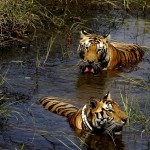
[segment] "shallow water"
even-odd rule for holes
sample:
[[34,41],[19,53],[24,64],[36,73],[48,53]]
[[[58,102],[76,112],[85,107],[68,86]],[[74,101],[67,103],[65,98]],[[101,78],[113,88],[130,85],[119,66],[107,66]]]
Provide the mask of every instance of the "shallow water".
[[[3,52],[1,52],[0,60],[1,64],[1,69],[4,73],[7,72],[7,81],[3,86],[2,91],[6,93],[10,97],[9,101],[14,102],[9,104],[9,109],[12,110],[5,126],[0,130],[0,149],[6,149],[10,150],[23,148],[26,150],[36,150],[61,149],[59,150],[68,149],[74,149],[115,150],[122,149],[132,150],[130,149],[143,150],[150,149],[150,139],[141,127],[140,125],[135,123],[125,127],[122,135],[114,137],[98,135],[83,132],[83,133],[74,132],[64,117],[58,116],[45,110],[37,103],[40,98],[48,95],[60,97],[69,100],[67,101],[81,108],[87,102],[90,97],[97,97],[102,98],[105,93],[109,90],[111,92],[112,98],[122,106],[121,95],[127,95],[129,99],[133,103],[133,107],[137,107],[137,108],[144,112],[146,109],[146,117],[150,116],[150,106],[149,99],[150,95],[149,91],[150,71],[150,33],[150,23],[148,20],[140,19],[125,19],[126,23],[116,30],[111,31],[112,41],[116,41],[133,43],[137,43],[140,45],[148,47],[145,53],[144,60],[139,63],[137,67],[131,70],[124,70],[123,72],[115,71],[105,71],[98,75],[88,74],[80,75],[77,64],[79,60],[76,51],[79,40],[79,34],[75,35],[72,49],[73,55],[68,59],[59,59],[56,55],[47,60],[46,64],[41,66],[37,71],[35,68],[35,56],[27,49],[18,48]],[[129,76],[133,78],[133,81],[129,80]],[[138,107],[137,106],[137,100],[140,106]]]

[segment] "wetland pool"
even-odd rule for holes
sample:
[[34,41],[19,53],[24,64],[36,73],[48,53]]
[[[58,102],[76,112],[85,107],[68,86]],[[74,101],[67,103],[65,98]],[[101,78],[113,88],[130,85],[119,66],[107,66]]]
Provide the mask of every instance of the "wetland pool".
[[[17,48],[6,52],[1,52],[0,57],[1,70],[3,73],[7,72],[6,76],[7,80],[2,87],[1,92],[7,93],[10,101],[9,108],[11,113],[8,117],[7,124],[2,127],[0,131],[0,149],[5,150],[19,150],[22,148],[25,150],[60,150],[71,149],[76,150],[80,149],[85,150],[146,150],[150,149],[150,137],[145,133],[140,124],[132,123],[131,125],[127,125],[124,129],[122,135],[114,137],[105,136],[86,133],[78,134],[71,128],[66,120],[66,118],[58,116],[43,109],[43,107],[37,103],[41,97],[48,96],[55,96],[67,99],[68,102],[77,106],[81,107],[86,103],[90,97],[97,97],[102,98],[108,90],[110,91],[113,99],[118,102],[123,109],[123,105],[121,101],[121,95],[127,96],[129,101],[131,101],[134,108],[144,113],[148,118],[150,115],[150,37],[150,21],[143,19],[131,19],[125,19],[126,23],[119,28],[111,32],[111,40],[116,41],[134,43],[138,43],[139,45],[147,47],[143,61],[138,64],[137,67],[131,70],[126,70],[122,72],[116,71],[105,71],[98,75],[88,74],[80,75],[77,64],[79,60],[79,57],[76,52],[79,40],[79,32],[75,35],[72,48],[73,55],[68,59],[60,59],[56,56],[52,57],[43,65],[37,71],[35,68],[35,56],[31,55],[32,52],[21,48]],[[58,41],[59,44],[61,42],[61,38]]]

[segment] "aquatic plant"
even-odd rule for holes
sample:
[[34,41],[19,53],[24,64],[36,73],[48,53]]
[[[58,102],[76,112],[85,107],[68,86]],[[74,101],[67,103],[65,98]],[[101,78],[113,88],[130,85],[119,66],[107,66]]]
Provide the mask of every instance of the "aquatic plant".
[[[5,96],[0,90],[0,119],[7,115],[8,113],[8,109],[4,100]],[[6,83],[6,73],[2,75],[0,73],[0,85],[1,87],[4,83],[5,81]]]
[[[11,100],[8,95],[9,94],[4,93],[6,92],[0,91],[0,124],[2,119],[3,120],[5,118],[7,118],[7,116],[14,116],[16,119],[18,114],[20,116],[23,118],[22,116],[18,111],[10,109],[10,105],[11,105],[18,102],[18,101],[10,103],[10,99]],[[11,87],[7,80],[7,77],[6,76],[9,70],[8,68],[3,74],[0,74],[0,87],[3,86],[4,82],[5,83],[7,84]]]
[[[128,93],[122,92],[120,89],[120,95],[122,104],[125,111],[129,118],[129,122],[128,123],[130,128],[132,128],[134,126],[136,130],[140,132],[142,135],[142,133],[146,133],[146,134],[150,135],[150,118],[148,114],[149,106],[149,102],[147,101],[143,101],[142,99],[142,105],[141,103],[141,99],[138,98],[134,95],[130,93],[126,94]],[[133,84],[133,86],[137,85],[139,89],[140,88],[141,88],[147,91],[149,91],[149,88],[145,82],[145,86],[138,82],[134,79],[132,79],[131,84]],[[126,81],[124,82],[127,82],[127,78]],[[138,126],[138,129],[136,129],[137,128]],[[149,95],[148,96],[149,98]]]

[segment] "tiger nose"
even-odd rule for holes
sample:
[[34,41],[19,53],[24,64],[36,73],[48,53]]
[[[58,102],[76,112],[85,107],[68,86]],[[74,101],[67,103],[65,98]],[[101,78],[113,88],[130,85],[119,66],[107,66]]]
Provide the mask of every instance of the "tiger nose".
[[90,64],[93,64],[94,62],[94,60],[88,60],[89,65]]

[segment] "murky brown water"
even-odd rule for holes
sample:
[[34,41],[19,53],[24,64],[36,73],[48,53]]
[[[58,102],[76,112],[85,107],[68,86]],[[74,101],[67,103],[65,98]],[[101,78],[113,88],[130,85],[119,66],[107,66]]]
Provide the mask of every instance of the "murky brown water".
[[[121,93],[128,96],[130,101],[133,101],[133,106],[136,107],[137,100],[139,102],[140,108],[143,113],[146,109],[146,117],[150,116],[150,105],[149,100],[150,94],[149,90],[150,74],[150,21],[142,19],[125,19],[126,24],[111,32],[113,42],[114,41],[137,43],[143,46],[147,46],[148,48],[145,54],[144,60],[138,64],[138,67],[133,70],[125,70],[124,72],[112,71],[105,71],[101,74],[97,75],[89,74],[80,75],[77,65],[79,58],[77,55],[76,51],[79,39],[79,36],[76,32],[74,39],[72,49],[73,55],[68,59],[61,60],[57,55],[47,60],[46,64],[41,66],[36,73],[35,64],[35,56],[33,56],[32,52],[21,48],[17,48],[9,51],[1,52],[0,63],[1,61],[1,71],[6,72],[8,68],[7,81],[3,86],[2,91],[6,92],[10,97],[12,102],[17,100],[20,102],[14,103],[10,103],[9,107],[12,111],[7,122],[9,124],[4,126],[0,131],[0,149],[14,150],[23,148],[26,150],[49,150],[53,149],[58,150],[70,149],[77,150],[75,149],[110,150],[125,150],[123,149],[132,150],[146,150],[150,149],[150,139],[138,123],[125,127],[122,135],[120,136],[112,137],[92,134],[83,132],[83,133],[74,132],[64,117],[61,117],[44,110],[41,106],[35,103],[42,97],[47,96],[58,96],[62,98],[68,99],[68,102],[80,107],[87,103],[90,97],[103,97],[106,91],[110,91],[114,100],[118,102],[121,106]],[[134,81],[128,80],[129,77],[134,79]],[[138,84],[139,83],[145,86],[144,87]],[[138,80],[138,83],[133,82]],[[58,49],[59,45],[56,46]]]

